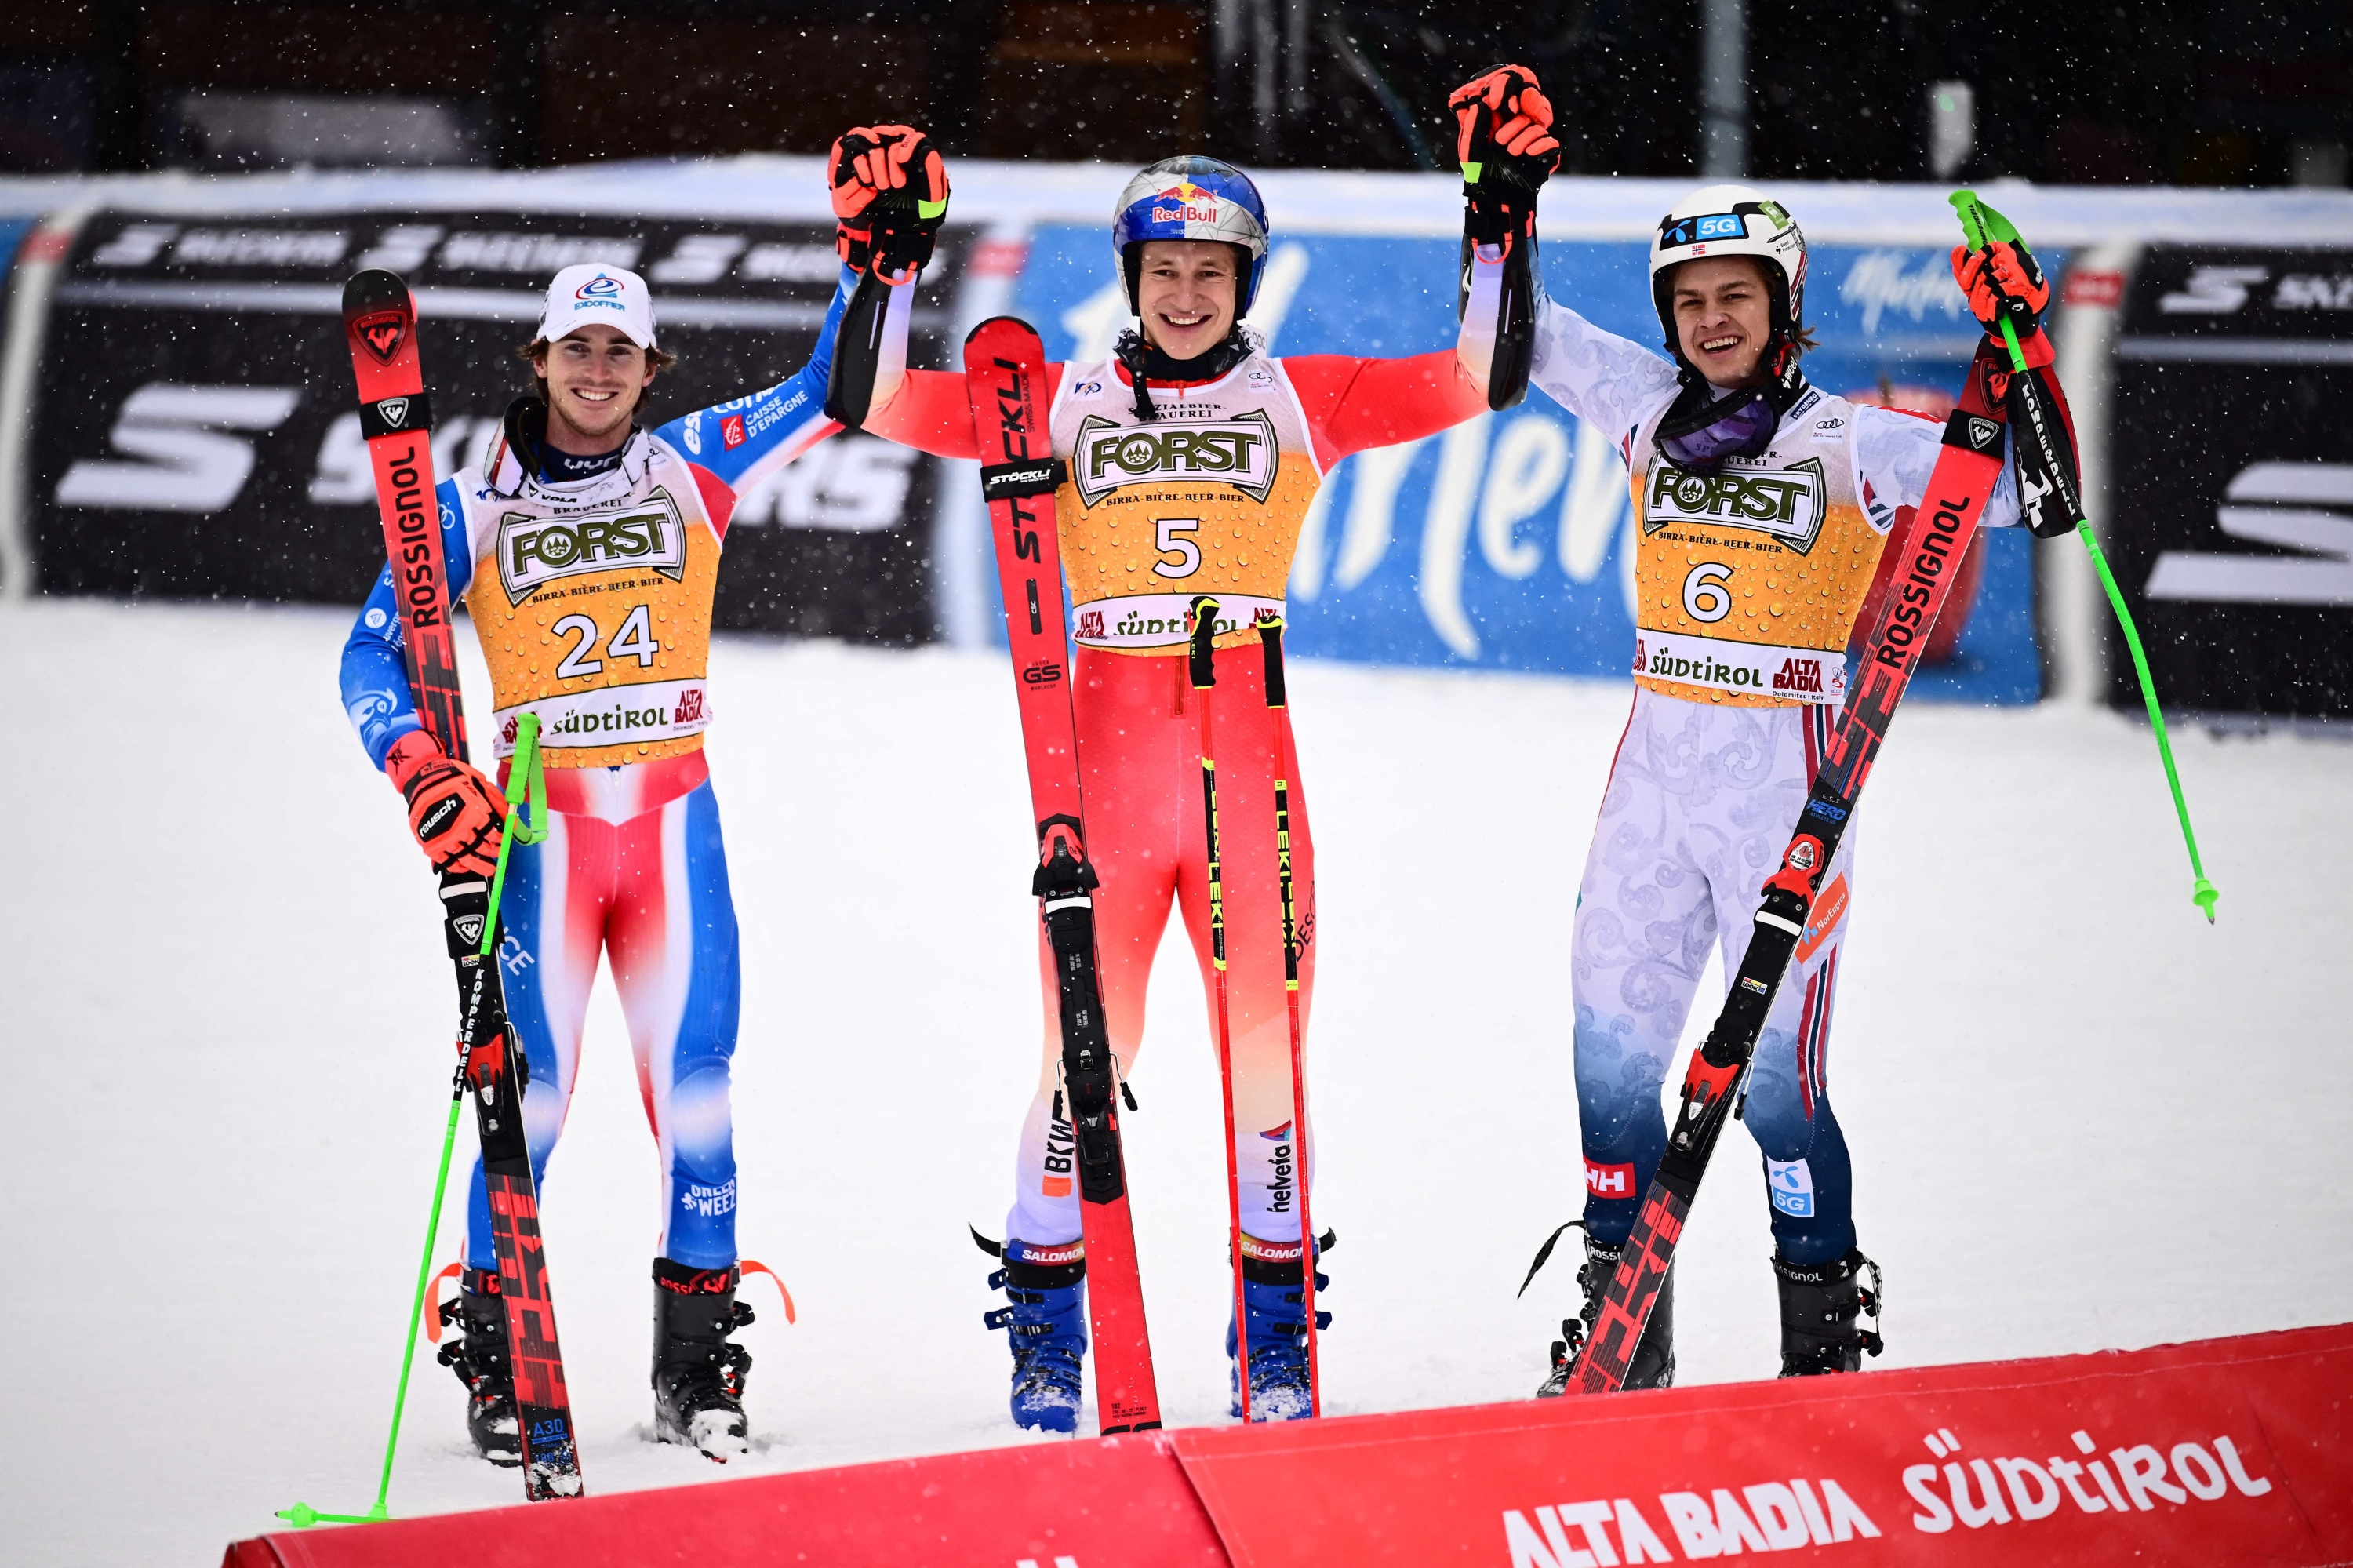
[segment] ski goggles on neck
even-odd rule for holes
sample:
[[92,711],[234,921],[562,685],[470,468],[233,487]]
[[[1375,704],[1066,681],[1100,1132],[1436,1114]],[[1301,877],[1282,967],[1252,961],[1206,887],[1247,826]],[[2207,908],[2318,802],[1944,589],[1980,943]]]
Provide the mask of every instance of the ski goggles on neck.
[[1670,412],[1653,437],[1658,451],[1676,466],[1691,469],[1715,468],[1731,458],[1755,457],[1768,449],[1781,416],[1760,390],[1747,389],[1708,400],[1688,411]]

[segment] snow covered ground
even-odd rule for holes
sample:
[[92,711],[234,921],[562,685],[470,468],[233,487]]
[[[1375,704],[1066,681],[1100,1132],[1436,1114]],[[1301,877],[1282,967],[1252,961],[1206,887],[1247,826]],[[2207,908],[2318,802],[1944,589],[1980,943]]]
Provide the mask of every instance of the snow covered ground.
[[[451,1003],[430,885],[391,795],[348,736],[332,690],[343,612],[53,601],[0,609],[0,812],[11,849],[0,920],[6,1282],[0,1295],[0,1540],[23,1562],[203,1563],[295,1500],[356,1512],[371,1499],[447,1096]],[[2105,713],[1917,708],[1900,721],[1863,813],[1862,881],[1832,1054],[1834,1090],[1856,1154],[1860,1235],[1887,1268],[1889,1367],[2127,1346],[2353,1319],[2353,1119],[2342,1063],[2353,1009],[2353,750],[2308,739],[2178,737],[2222,916],[2200,921],[2147,733]],[[575,1111],[545,1197],[545,1224],[589,1487],[627,1489],[1020,1441],[1003,1413],[1005,1354],[965,1222],[997,1229],[1038,1036],[1024,788],[1005,672],[995,657],[721,639],[712,753],[747,949],[746,1006],[735,1074],[744,1247],[789,1280],[797,1328],[754,1286],[753,1457],[727,1469],[645,1440],[654,1169],[616,1007],[601,981]],[[1531,1251],[1580,1198],[1563,955],[1577,874],[1627,698],[1617,684],[1304,666],[1294,698],[1319,845],[1318,1218],[1337,1226],[1325,1387],[1342,1413],[1508,1399],[1531,1392],[1572,1287],[1558,1266],[1514,1301]],[[1223,1420],[1224,1207],[1216,1080],[1189,958],[1166,943],[1130,1150],[1150,1310],[1172,1425]],[[1736,1131],[1686,1241],[1678,1317],[1685,1381],[1767,1376],[1777,1340],[1754,1149]],[[457,1384],[427,1352],[418,1370],[392,1502],[400,1514],[504,1505],[518,1483],[470,1457]]]

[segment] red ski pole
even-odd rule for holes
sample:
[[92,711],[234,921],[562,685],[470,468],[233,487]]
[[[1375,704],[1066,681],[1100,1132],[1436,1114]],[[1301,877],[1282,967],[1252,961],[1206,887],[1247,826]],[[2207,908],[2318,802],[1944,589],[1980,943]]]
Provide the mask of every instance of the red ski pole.
[[1293,869],[1287,758],[1287,699],[1282,650],[1282,622],[1279,614],[1258,624],[1265,658],[1265,697],[1272,728],[1271,754],[1275,820],[1276,861],[1282,913],[1286,999],[1288,1013],[1293,1144],[1299,1213],[1303,1316],[1306,1338],[1312,1415],[1320,1417],[1320,1360],[1316,1311],[1315,1233],[1312,1220],[1303,1071],[1303,1038],[1300,1010],[1299,956]]
[[1200,759],[1206,835],[1205,844],[1216,999],[1216,1025],[1222,1091],[1229,1207],[1229,1248],[1232,1265],[1239,1402],[1245,1425],[1250,1420],[1250,1387],[1246,1304],[1243,1288],[1242,1240],[1237,1160],[1233,1072],[1212,707],[1215,681],[1212,649],[1219,601],[1202,595],[1193,600],[1189,653],[1190,677],[1199,708]]

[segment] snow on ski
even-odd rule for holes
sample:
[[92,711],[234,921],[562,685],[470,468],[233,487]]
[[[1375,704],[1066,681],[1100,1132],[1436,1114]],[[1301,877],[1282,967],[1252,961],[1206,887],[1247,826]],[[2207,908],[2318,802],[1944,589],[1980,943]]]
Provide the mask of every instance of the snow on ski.
[[[539,1227],[536,1197],[522,1114],[523,1054],[508,1022],[496,954],[497,932],[485,933],[491,885],[480,876],[452,872],[441,879],[446,933],[459,991],[460,1072],[475,1105],[514,1383],[526,1495],[531,1500],[583,1496],[583,1483]],[[372,269],[354,275],[343,289],[343,314],[365,438],[401,612],[402,644],[417,710],[427,733],[454,759],[467,759],[467,741],[429,443],[431,421],[417,347],[415,303],[400,277]]]
[[995,317],[979,324],[965,340],[965,363],[1005,610],[1039,843],[1033,883],[1059,979],[1063,1109],[1070,1119],[1077,1162],[1099,1426],[1103,1435],[1160,1426],[1161,1421],[1124,1178],[1118,1115],[1122,1097],[1133,1107],[1110,1044],[1098,982],[1092,893],[1099,879],[1087,855],[1059,544],[1050,500],[1065,469],[1050,453],[1040,381],[1047,361],[1036,330],[1014,317]]
[[1877,619],[1833,736],[1780,865],[1765,885],[1748,946],[1715,1025],[1691,1060],[1667,1145],[1603,1299],[1599,1316],[1572,1370],[1570,1386],[1584,1393],[1614,1392],[1621,1387],[1717,1140],[1735,1108],[1761,1030],[1812,907],[1818,883],[1831,861],[1893,718],[2002,471],[2003,422],[1968,410],[1966,402],[1947,421],[1942,450],[1900,548],[1900,571]]

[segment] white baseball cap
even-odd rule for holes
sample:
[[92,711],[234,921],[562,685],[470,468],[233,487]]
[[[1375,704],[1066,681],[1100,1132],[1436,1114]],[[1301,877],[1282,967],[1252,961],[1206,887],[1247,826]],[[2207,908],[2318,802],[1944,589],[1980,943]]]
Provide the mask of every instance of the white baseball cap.
[[551,344],[583,327],[600,323],[612,326],[641,348],[651,349],[657,342],[649,287],[638,274],[624,268],[592,262],[569,266],[557,272],[547,291],[543,314],[536,336]]

